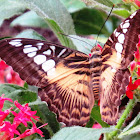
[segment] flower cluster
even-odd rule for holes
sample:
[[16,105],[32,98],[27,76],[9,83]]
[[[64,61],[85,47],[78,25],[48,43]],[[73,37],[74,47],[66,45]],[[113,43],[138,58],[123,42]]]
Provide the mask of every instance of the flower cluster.
[[2,59],[0,62],[0,83],[11,83],[16,84],[22,86],[23,86],[24,82],[22,79],[21,81],[21,79],[17,73],[13,71],[12,67],[8,66]]
[[[131,62],[130,66],[131,72],[131,76],[129,81],[129,85],[128,85],[126,90],[126,94],[128,98],[133,99],[134,90],[133,92],[133,90],[137,89],[140,84],[140,35],[139,37],[139,41],[137,45],[137,50],[134,55],[135,55],[135,60]],[[136,78],[133,80],[132,81],[132,76]]]
[[[12,102],[13,104],[13,101],[9,98],[4,98],[4,93],[0,98],[0,139],[5,140],[19,140],[31,135],[35,133],[37,133],[43,137],[43,133],[39,128],[43,127],[44,126],[48,124],[45,124],[38,128],[37,127],[33,121],[34,120],[36,120],[37,121],[39,117],[37,116],[33,116],[35,115],[37,111],[31,111],[31,108],[27,105],[29,104],[25,104],[25,106],[23,106],[16,101],[15,100],[14,104],[20,111],[17,113],[11,110],[14,108],[11,108],[4,111],[2,111],[4,103],[6,100]],[[18,131],[18,127],[21,123],[26,127],[28,127],[27,121],[28,122],[32,123],[32,128],[30,129],[26,129],[22,134]],[[10,121],[4,121],[5,119],[11,112],[14,116],[14,119],[12,124]],[[16,136],[18,137],[15,137]]]

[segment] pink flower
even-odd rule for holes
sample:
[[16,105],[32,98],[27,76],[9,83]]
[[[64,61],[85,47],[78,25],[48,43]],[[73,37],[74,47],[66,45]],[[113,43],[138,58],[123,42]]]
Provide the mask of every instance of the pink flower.
[[135,68],[137,64],[135,61],[132,61],[130,64],[131,71],[133,71]]
[[12,125],[10,122],[6,121],[2,123],[4,124],[0,126],[0,131],[3,132],[5,132],[8,136],[9,134],[12,139],[14,136],[14,134],[20,135],[20,134],[16,129],[15,125]]
[[15,122],[17,123],[14,123],[18,126],[21,122],[22,123],[27,127],[27,122],[32,121],[30,119],[26,118],[26,116],[22,113],[21,112],[17,113],[13,111],[11,111],[14,116],[15,116],[14,121]]
[[137,50],[134,55],[135,55],[135,57],[139,63],[140,61],[140,57],[139,46],[137,46]]
[[40,117],[36,116],[33,115],[35,115],[37,111],[31,111],[31,109],[28,105],[28,102],[27,105],[26,103],[24,107],[16,101],[14,102],[17,108],[19,108],[21,112],[19,113],[22,113],[24,116],[25,117],[31,120],[31,118],[32,118],[38,121],[38,119],[36,119]]
[[[1,98],[0,96],[1,111],[0,109],[0,139],[9,140],[19,140],[26,137],[31,135],[35,133],[37,133],[41,135],[43,138],[43,133],[39,128],[43,127],[48,124],[45,124],[37,128],[34,122],[33,123],[33,118],[35,122],[36,119],[37,121],[39,117],[37,116],[33,116],[35,115],[37,111],[31,111],[31,108],[26,104],[23,106],[16,101],[14,103],[15,105],[20,111],[17,113],[13,111],[10,110],[13,108],[8,109],[4,111],[2,111],[3,105],[5,100],[7,100],[11,102],[14,102],[9,98],[4,98],[4,93]],[[20,134],[20,132],[16,129],[21,126],[20,125],[22,122],[27,128],[28,126],[27,122],[31,122],[29,123],[32,124],[33,127],[30,129],[26,129],[24,133]],[[11,113],[15,116],[12,123],[8,121],[3,121],[7,118],[6,117]],[[16,133],[17,136],[18,134],[18,137],[14,138]]]
[[4,70],[8,67],[9,67],[2,59],[0,62],[0,70]]
[[19,140],[31,135],[35,133],[37,133],[43,137],[44,137],[43,134],[43,133],[39,128],[44,127],[46,124],[47,126],[47,123],[39,127],[38,129],[34,123],[33,122],[33,127],[30,129],[25,130],[25,132],[21,134],[21,135],[16,138],[11,139],[14,140]]
[[8,109],[4,111],[0,111],[0,126],[4,120],[9,114],[10,113],[12,108]]
[[101,53],[102,52],[102,48],[99,43],[98,45],[97,43],[97,45],[100,49]]
[[135,0],[135,4],[139,7],[140,7],[140,0]]
[[126,94],[129,99],[133,99],[133,90],[135,90],[140,84],[140,79],[137,79],[134,83],[133,85],[132,81],[132,77],[130,77],[129,85],[127,86],[126,90]]
[[8,66],[2,59],[0,62],[0,83],[10,83],[17,84],[21,86],[25,85],[24,84],[24,81],[20,79],[19,75],[15,72],[13,71],[12,67]]
[[0,98],[0,110],[2,110],[3,106],[5,101],[7,100],[11,102],[14,102],[9,98],[4,98],[4,94],[2,94]]
[[138,67],[138,71],[137,72],[138,76],[140,76],[140,67]]
[[98,122],[97,124],[93,124],[92,128],[96,128],[97,129],[102,128],[102,127]]

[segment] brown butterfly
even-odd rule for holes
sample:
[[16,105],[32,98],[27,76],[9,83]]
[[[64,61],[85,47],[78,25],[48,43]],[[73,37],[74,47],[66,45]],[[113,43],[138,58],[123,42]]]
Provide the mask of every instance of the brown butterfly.
[[94,99],[100,99],[100,111],[102,120],[110,124],[116,124],[118,117],[118,112],[119,106],[121,102],[121,95],[125,94],[125,89],[129,82],[129,77],[130,73],[127,67],[134,58],[133,55],[136,50],[136,45],[138,41],[138,36],[140,33],[140,10],[138,10],[122,22],[109,38],[103,48],[102,53],[97,47],[93,48],[92,52],[91,57],[81,52],[67,48],[63,46],[43,41],[23,38],[7,39],[0,41],[0,57],[8,64],[12,66],[15,71],[19,73],[20,77],[24,80],[30,85],[34,85],[39,87],[39,91],[38,93],[42,100],[47,102],[49,109],[57,114],[57,117],[60,122],[64,122],[67,126],[78,125],[84,126],[89,119],[91,110],[94,105]]

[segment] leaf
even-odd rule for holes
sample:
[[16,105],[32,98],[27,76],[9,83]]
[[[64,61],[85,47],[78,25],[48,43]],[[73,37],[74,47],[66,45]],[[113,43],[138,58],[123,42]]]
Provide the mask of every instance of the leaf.
[[29,11],[27,12],[22,15],[18,17],[14,20],[11,22],[11,26],[19,25],[24,26],[39,27],[43,28],[47,28],[48,26],[46,22],[39,16],[33,11]]
[[110,127],[110,125],[109,125],[103,121],[102,121],[101,117],[100,110],[99,106],[94,106],[92,109],[91,113],[91,117],[96,121],[103,127]]
[[113,128],[103,128],[99,129],[87,128],[76,126],[72,127],[67,127],[63,128],[57,133],[53,136],[51,140],[99,140],[100,135],[103,133],[105,133],[113,131]]
[[124,18],[128,18],[126,17],[130,16],[130,12],[128,10],[124,9],[115,9],[114,8],[113,13]]
[[26,8],[24,5],[16,0],[12,1],[14,0],[0,0],[0,22],[1,22],[5,19],[9,18],[15,15],[17,15],[23,13]]
[[89,0],[91,1],[87,0],[81,0],[86,3],[86,5],[94,7],[96,6],[102,8],[108,8],[113,6],[113,3],[109,0]]
[[40,40],[46,40],[46,39],[35,31],[31,29],[26,29],[28,30],[25,30],[17,35],[16,38],[28,38]]
[[138,126],[131,128],[133,129],[129,129],[129,130],[125,132],[120,134],[118,137],[118,138],[122,138],[127,136],[128,135],[139,133],[140,133],[140,125],[136,125]]
[[134,134],[134,135],[125,136],[125,137],[121,139],[123,140],[140,140],[140,135],[138,134]]
[[127,127],[126,125],[126,129],[125,127],[122,132],[117,136],[120,138],[122,138],[126,136],[126,135],[130,135],[131,134],[140,132],[140,124],[139,126],[140,122],[140,112],[131,123],[130,121],[130,123]]
[[130,124],[124,128],[122,133],[130,129],[139,124],[140,124],[140,112],[134,119],[131,123],[130,121]]
[[82,9],[86,7],[85,3],[80,0],[70,0],[72,1],[64,0],[60,0],[64,5],[70,13],[72,13]]
[[95,40],[88,39],[84,38],[74,35],[69,35],[70,39],[72,40],[74,45],[76,46],[77,50],[81,51],[82,52],[87,54],[91,53],[91,48],[92,50],[94,43],[95,45]]
[[59,131],[60,127],[60,126],[57,120],[56,119],[56,115],[48,109],[48,107],[46,103],[41,101],[42,100],[37,99],[39,100],[37,100],[34,102],[29,103],[29,105],[33,108],[31,109],[37,110],[37,114],[35,115],[40,116],[41,120],[43,124],[48,123],[47,127],[46,125],[48,132],[49,130],[49,135],[51,136],[58,131]]
[[[103,17],[104,17],[105,14],[104,13],[100,11],[95,9],[90,9],[86,8],[84,9],[83,9],[79,11],[72,14],[73,19],[75,27],[76,33],[79,34],[87,35],[92,34],[98,34],[101,28],[104,23],[105,22]],[[101,33],[105,35],[105,34],[109,35],[109,34],[105,26],[104,27],[101,32]]]
[[29,9],[30,9],[34,11],[45,20],[57,36],[60,41],[62,44],[63,45],[73,48],[75,48],[75,47],[72,43],[67,37],[63,36],[60,34],[58,33],[60,32],[64,33],[68,35],[69,34],[75,34],[74,27],[72,19],[70,15],[66,9],[63,5],[59,0],[42,0],[40,3],[40,0],[18,0],[26,5]]
[[[5,94],[5,97],[10,98],[14,101],[17,100],[22,104],[23,104],[35,101],[37,98],[37,93],[34,92],[26,89],[26,88],[18,86],[19,85],[9,84],[0,84],[0,96],[3,94]],[[5,108],[8,109],[10,105],[10,103],[8,102],[5,103]]]

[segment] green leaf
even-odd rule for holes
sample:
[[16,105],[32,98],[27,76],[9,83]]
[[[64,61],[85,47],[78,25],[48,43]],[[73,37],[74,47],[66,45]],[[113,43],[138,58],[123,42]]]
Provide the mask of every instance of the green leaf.
[[123,129],[123,133],[124,132],[134,127],[139,124],[140,124],[140,112],[134,119],[131,123],[130,121],[130,123],[127,127],[126,125],[126,128]]
[[126,136],[120,140],[140,140],[140,135],[138,134],[132,134],[134,135],[130,135]]
[[99,138],[102,133],[106,133],[114,130],[112,129],[114,128],[103,128],[99,129],[87,128],[76,126],[72,127],[66,127],[62,129],[57,133],[53,136],[51,140],[99,140]]
[[[117,137],[121,138],[124,137],[125,135],[129,135],[131,133],[131,134],[135,133],[135,131],[140,131],[140,125],[139,124],[140,124],[140,113],[135,118],[132,122],[130,122],[130,124],[128,126],[126,126],[126,128],[123,129],[123,131],[119,134],[119,136]],[[139,126],[139,127],[138,127]]]
[[64,5],[70,13],[72,13],[82,9],[86,7],[85,3],[80,0],[69,0],[71,1],[67,0],[60,0]]
[[[83,9],[79,11],[72,14],[73,20],[75,25],[75,29],[77,34],[82,34],[86,35],[93,34],[98,34],[101,28],[104,23],[105,22],[103,17],[104,17],[105,14],[104,13],[100,11],[95,9],[90,9],[87,8]],[[105,26],[104,27],[101,32],[101,33],[105,35],[105,34],[109,35],[109,34]]]
[[124,9],[115,9],[114,8],[113,13],[124,18],[128,18],[126,17],[130,16],[130,12],[128,10]]
[[14,0],[0,0],[0,23],[2,23],[4,19],[7,19],[15,15],[17,15],[23,13],[25,10],[26,9],[25,6],[16,0],[12,1]]
[[[18,100],[19,102],[19,103],[23,104],[35,101],[37,98],[37,93],[34,92],[26,89],[26,88],[18,86],[19,85],[9,84],[0,84],[0,96],[3,94],[5,94],[5,97],[11,98],[13,101]],[[7,109],[9,108],[10,104],[9,102],[6,102],[5,107]]]
[[42,117],[43,119],[43,120],[49,124],[49,126],[53,128],[53,132],[56,133],[60,128],[58,121],[56,119],[56,115],[48,109],[48,107],[45,102],[39,101],[38,100],[39,104],[36,103],[37,106],[39,110],[38,109],[38,113],[41,113],[42,115],[41,119]]
[[127,136],[128,135],[135,134],[136,133],[140,133],[140,125],[136,125],[138,126],[131,128],[133,129],[129,129],[129,130],[125,132],[120,134],[118,137],[118,138],[122,138]]
[[33,11],[28,11],[30,12],[27,12],[22,15],[18,17],[14,20],[11,22],[11,26],[19,25],[24,26],[39,27],[43,28],[47,28],[48,26],[46,22],[39,16]]
[[29,30],[25,30],[17,35],[16,38],[28,38],[40,40],[46,40],[46,39],[35,31],[31,29],[27,29]]
[[30,9],[34,11],[44,19],[46,19],[45,20],[57,36],[60,41],[62,44],[63,45],[73,48],[75,48],[75,47],[72,43],[67,37],[63,36],[60,34],[58,33],[60,32],[64,33],[68,35],[71,34],[75,34],[74,27],[72,19],[70,15],[66,9],[63,5],[59,0],[42,0],[40,3],[40,0],[18,0],[26,5],[29,9]]
[[95,45],[95,40],[88,39],[84,38],[74,35],[69,35],[70,39],[72,40],[74,45],[76,46],[77,50],[78,50],[84,53],[89,54],[91,53],[91,48],[92,50],[94,43]]
[[96,121],[103,127],[110,127],[110,125],[109,125],[103,121],[102,121],[100,113],[100,109],[99,106],[94,106],[91,112],[91,117]]
[[102,8],[108,8],[113,6],[113,3],[109,0],[89,0],[91,1],[87,0],[81,0],[86,3],[86,5],[94,7],[96,6]]
[[48,126],[47,124],[46,128],[48,132],[48,135],[47,134],[45,138],[50,138],[47,136],[50,135],[50,137],[54,135],[54,133],[55,133],[60,130],[60,126],[57,120],[56,119],[56,115],[48,109],[48,107],[45,102],[42,102],[42,101],[38,99],[39,100],[37,100],[34,102],[29,103],[29,105],[33,108],[31,109],[37,110],[37,114],[35,114],[41,118],[41,123],[43,124],[48,123]]

